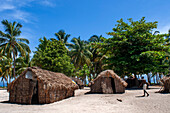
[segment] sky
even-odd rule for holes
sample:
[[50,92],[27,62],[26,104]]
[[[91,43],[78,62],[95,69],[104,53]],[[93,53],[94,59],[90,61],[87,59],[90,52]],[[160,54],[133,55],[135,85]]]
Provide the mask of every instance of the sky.
[[[167,33],[170,28],[170,0],[0,0],[0,21],[6,19],[11,22],[15,21],[20,23],[24,26],[21,29],[22,32],[20,37],[27,38],[30,42],[29,46],[32,51],[36,51],[35,47],[37,47],[39,43],[38,39],[44,37],[49,38],[55,38],[54,33],[55,33],[62,29],[68,34],[71,34],[70,41],[74,37],[80,36],[82,40],[87,40],[93,35],[102,35],[107,38],[110,37],[105,33],[111,32],[113,27],[115,27],[116,21],[122,18],[126,22],[128,18],[132,18],[136,21],[139,20],[143,17],[146,17],[147,22],[151,22],[158,21],[158,26],[157,30],[158,30],[162,33]],[[0,30],[5,30],[0,22]],[[31,55],[33,56],[33,52]]]

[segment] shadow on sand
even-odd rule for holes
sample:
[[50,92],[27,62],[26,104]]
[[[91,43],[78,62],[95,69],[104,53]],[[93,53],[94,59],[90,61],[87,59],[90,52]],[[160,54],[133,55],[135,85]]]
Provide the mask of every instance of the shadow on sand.
[[0,103],[11,104],[24,105],[46,105],[44,104],[26,104],[16,103],[12,103],[8,101],[1,101]]
[[[142,96],[135,96],[136,98],[146,97],[142,95]],[[147,96],[146,96],[147,97]]]

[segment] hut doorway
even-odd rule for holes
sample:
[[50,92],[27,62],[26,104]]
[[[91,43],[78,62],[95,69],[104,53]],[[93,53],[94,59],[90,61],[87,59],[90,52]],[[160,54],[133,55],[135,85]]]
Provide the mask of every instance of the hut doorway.
[[112,87],[113,93],[116,93],[115,83],[114,78],[110,77],[111,81],[111,85]]
[[38,81],[36,81],[36,84],[33,89],[33,94],[31,102],[31,104],[38,104],[39,103],[38,94]]

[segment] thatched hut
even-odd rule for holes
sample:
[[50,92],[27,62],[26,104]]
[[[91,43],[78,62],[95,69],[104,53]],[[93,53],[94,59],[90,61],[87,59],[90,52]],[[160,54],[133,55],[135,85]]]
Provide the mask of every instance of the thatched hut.
[[70,77],[79,87],[79,89],[83,89],[84,87],[84,86],[83,82],[79,79],[74,77]]
[[163,92],[170,93],[170,77],[163,77],[163,79],[161,79],[161,81],[163,84],[163,90],[160,92]]
[[115,72],[111,70],[107,70],[102,72],[101,72],[93,82],[91,82],[91,93],[101,93],[108,94],[119,93],[123,93],[125,92],[125,88],[127,85],[128,84],[115,73],[113,73]]
[[71,79],[65,75],[61,73],[57,73],[41,69],[37,67],[29,67],[15,80],[10,84],[8,88],[9,94],[9,101],[12,103],[32,104],[40,104],[51,103],[64,99],[68,97],[74,96],[74,90],[79,88],[78,87],[77,85],[73,83]]

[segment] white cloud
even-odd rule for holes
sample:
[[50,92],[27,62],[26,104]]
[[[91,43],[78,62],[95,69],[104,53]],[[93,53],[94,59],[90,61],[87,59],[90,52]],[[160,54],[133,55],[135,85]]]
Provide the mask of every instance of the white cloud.
[[4,4],[0,6],[0,11],[8,10],[12,10],[15,9],[15,6],[14,6],[10,4]]
[[51,7],[54,7],[55,5],[53,1],[49,0],[44,0],[40,1],[40,4]]
[[160,31],[160,33],[168,33],[168,31],[170,28],[170,23],[168,24],[167,24],[163,26],[158,26],[158,31]]
[[[31,6],[32,4],[33,3],[46,6],[50,7],[54,7],[55,5],[54,1],[52,0],[1,0],[0,3],[0,13],[4,13],[2,18],[5,18],[11,20],[15,19],[16,20],[20,20],[27,23],[31,23],[32,21],[37,20],[35,16],[33,16],[30,12],[26,11],[23,10],[24,7],[33,7]],[[7,13],[5,12],[8,11]]]

